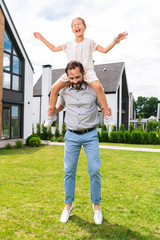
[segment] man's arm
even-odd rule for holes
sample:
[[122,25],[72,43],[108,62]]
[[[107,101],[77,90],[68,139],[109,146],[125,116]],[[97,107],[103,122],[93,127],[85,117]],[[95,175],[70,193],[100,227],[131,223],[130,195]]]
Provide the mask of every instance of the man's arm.
[[[63,110],[64,108],[65,107],[59,104],[57,104],[55,110],[55,114]],[[48,114],[49,115],[53,115],[53,110],[54,109],[50,108],[50,105],[47,110]]]
[[63,51],[62,46],[60,46],[56,47],[45,39],[40,33],[36,32],[34,32],[35,39],[36,37],[37,39],[42,41],[51,51],[55,52],[62,51],[62,49]]
[[56,113],[57,113],[63,110],[65,108],[63,106],[58,103],[56,107]]

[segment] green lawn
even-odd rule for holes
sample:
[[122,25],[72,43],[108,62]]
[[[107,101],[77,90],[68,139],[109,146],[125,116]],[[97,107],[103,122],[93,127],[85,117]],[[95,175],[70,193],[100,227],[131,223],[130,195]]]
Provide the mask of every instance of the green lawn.
[[102,188],[102,201],[101,205],[104,218],[103,224],[98,226],[94,224],[92,205],[90,202],[89,180],[86,157],[82,148],[77,171],[76,192],[74,207],[70,219],[66,225],[59,222],[60,216],[64,207],[63,172],[63,146],[47,146],[39,148],[29,148],[5,150],[0,150],[0,239],[4,240],[35,239],[42,239],[57,240],[55,239],[78,240],[93,240],[98,239],[104,240],[108,239],[119,240],[160,240],[160,173],[159,169],[160,165],[160,153],[139,152],[115,150],[100,149],[102,166],[101,165]]
[[159,144],[157,145],[151,145],[147,144],[149,145],[137,144],[132,144],[118,143],[109,143],[103,142],[99,144],[102,145],[111,146],[126,147],[141,148],[149,148],[156,149],[160,149],[160,145]]

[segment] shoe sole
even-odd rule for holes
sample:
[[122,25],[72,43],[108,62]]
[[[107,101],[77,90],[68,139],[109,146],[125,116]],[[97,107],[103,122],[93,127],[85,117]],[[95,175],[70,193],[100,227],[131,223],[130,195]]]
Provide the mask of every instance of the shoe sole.
[[105,122],[103,122],[107,125],[112,127],[115,126],[116,126],[116,124],[112,124]]

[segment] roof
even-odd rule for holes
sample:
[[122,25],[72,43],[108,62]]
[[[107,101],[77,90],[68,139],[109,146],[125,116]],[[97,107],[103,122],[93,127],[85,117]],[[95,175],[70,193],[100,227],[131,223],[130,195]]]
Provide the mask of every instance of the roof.
[[[120,63],[115,63],[105,64],[95,65],[94,68],[98,78],[100,81],[104,89],[105,93],[116,93],[116,92],[118,88],[121,77],[124,71],[125,64],[123,63],[125,62],[118,62]],[[33,96],[41,96],[42,94],[42,75],[38,80],[34,86],[33,92]],[[63,74],[64,74],[64,69],[56,69],[52,70],[52,84],[56,82],[59,77]]]
[[[11,22],[15,32],[20,43],[22,48],[29,63],[31,67],[33,72],[34,72],[34,71],[33,67],[29,58],[22,42],[20,38],[16,28],[10,14],[6,5],[4,1],[5,0],[0,0],[0,7],[1,7],[6,20],[8,22],[9,19],[10,21]],[[6,15],[5,13],[7,13],[7,17]]]

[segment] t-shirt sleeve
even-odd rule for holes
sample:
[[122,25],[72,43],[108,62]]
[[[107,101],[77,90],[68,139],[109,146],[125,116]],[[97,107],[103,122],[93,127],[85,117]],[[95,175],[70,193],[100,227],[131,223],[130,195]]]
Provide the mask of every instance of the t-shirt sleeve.
[[96,48],[98,44],[93,40],[92,39],[90,45],[91,43],[91,50],[92,52],[96,51]]
[[65,102],[63,96],[63,92],[64,92],[62,88],[59,93],[58,102],[57,100],[58,104],[59,104],[64,107],[65,107]]

